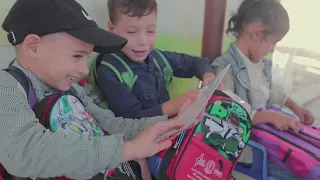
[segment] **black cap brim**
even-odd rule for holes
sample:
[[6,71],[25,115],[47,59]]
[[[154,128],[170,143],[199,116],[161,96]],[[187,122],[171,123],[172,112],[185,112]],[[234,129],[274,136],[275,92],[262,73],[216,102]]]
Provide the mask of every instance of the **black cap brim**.
[[85,27],[81,28],[72,30],[67,30],[66,32],[71,35],[87,43],[94,45],[94,47],[93,51],[105,54],[113,53],[119,51],[126,45],[127,41],[128,40],[124,38],[102,29],[98,27]]

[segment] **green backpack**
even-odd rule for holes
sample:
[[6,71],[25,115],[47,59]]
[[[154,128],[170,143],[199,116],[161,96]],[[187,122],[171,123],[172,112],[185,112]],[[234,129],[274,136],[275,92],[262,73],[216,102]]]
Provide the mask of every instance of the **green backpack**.
[[[126,70],[127,71],[121,72],[115,67],[115,66],[108,62],[102,61],[102,60],[104,56],[103,54],[99,54],[95,57],[92,60],[91,64],[89,68],[90,69],[87,77],[90,85],[93,86],[94,91],[99,93],[100,102],[96,104],[102,108],[108,108],[107,102],[106,101],[103,97],[97,85],[96,79],[97,75],[97,68],[99,65],[103,65],[108,67],[109,68],[115,73],[118,78],[120,82],[125,83],[129,89],[131,91],[138,77],[138,75],[134,74],[134,73],[127,63],[119,56],[113,53],[111,55],[117,59],[123,66]],[[173,74],[173,70],[170,65],[167,59],[159,50],[155,49],[154,50],[157,54],[158,58],[153,57],[153,60],[156,66],[162,74],[164,76],[165,82],[166,87],[168,88],[172,80]],[[90,96],[89,92],[86,93]]]

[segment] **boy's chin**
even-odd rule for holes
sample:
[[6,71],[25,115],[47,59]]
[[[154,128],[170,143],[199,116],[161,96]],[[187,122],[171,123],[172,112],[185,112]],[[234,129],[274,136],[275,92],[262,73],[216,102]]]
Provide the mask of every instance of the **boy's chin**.
[[134,61],[137,62],[144,62],[147,56],[143,57],[138,57],[130,58]]
[[257,57],[252,57],[251,60],[253,63],[257,63],[263,60],[264,58],[264,56],[255,56]]
[[61,83],[60,85],[50,86],[58,90],[59,91],[63,92],[68,91],[71,87],[71,85],[62,84],[64,85],[62,85]]

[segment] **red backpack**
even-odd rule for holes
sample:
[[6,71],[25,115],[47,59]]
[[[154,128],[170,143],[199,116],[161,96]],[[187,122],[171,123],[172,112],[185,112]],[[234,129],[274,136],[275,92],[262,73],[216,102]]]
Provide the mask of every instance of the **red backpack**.
[[227,180],[232,179],[232,172],[236,165],[245,146],[250,138],[252,130],[251,120],[249,115],[245,109],[239,104],[220,91],[215,91],[214,95],[209,99],[206,111],[206,115],[201,122],[195,127],[182,132],[176,139],[176,143],[172,147],[161,152],[156,155],[149,158],[149,168],[153,176],[161,180],[199,179],[214,180],[218,179]]

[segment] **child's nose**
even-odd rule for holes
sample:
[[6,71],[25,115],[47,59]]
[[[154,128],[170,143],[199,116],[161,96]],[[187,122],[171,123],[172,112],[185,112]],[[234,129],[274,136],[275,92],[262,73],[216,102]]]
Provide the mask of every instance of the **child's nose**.
[[83,61],[85,60],[82,61],[78,63],[80,63],[79,66],[79,70],[81,74],[88,74],[89,72],[87,61]]
[[143,45],[147,44],[147,36],[143,34],[142,33],[139,37],[138,41],[138,45]]

